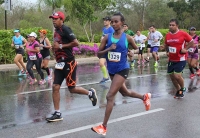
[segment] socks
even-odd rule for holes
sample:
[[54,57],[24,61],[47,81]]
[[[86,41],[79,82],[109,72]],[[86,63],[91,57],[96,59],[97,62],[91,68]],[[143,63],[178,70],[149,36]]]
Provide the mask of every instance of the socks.
[[189,68],[189,69],[192,75],[193,74],[194,74],[193,68]]
[[55,110],[55,111],[57,115],[61,115],[61,114],[60,110]]
[[108,78],[107,70],[105,66],[104,66],[100,68],[102,69],[101,70],[103,74],[104,79],[105,78]]
[[88,96],[92,96],[92,91],[89,91],[88,94]]
[[48,67],[44,68],[43,66],[42,69],[46,71],[49,76],[50,74],[50,72]]

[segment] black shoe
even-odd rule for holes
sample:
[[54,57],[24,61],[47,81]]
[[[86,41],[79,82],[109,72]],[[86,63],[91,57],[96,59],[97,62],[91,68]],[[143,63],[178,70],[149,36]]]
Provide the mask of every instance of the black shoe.
[[175,98],[180,98],[180,96],[179,91],[177,91],[174,97]]
[[149,59],[145,58],[146,62],[149,62]]
[[179,92],[180,98],[183,98],[185,93],[186,93],[186,88],[185,87],[181,89],[180,90]]
[[89,94],[89,98],[92,102],[92,105],[95,106],[98,100],[97,98],[96,91],[94,88],[92,88],[88,90],[92,92],[92,93],[91,97]]
[[186,93],[186,88],[182,88],[184,89],[180,89],[179,92],[178,90],[174,97],[175,98],[183,98],[184,96],[185,91]]
[[62,115],[61,117],[61,113],[55,111],[52,115],[51,117],[47,118],[46,117],[46,121],[50,122],[54,122],[63,120]]

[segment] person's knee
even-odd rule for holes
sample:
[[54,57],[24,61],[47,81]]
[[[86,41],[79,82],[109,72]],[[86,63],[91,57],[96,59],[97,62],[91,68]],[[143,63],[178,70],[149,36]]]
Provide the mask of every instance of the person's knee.
[[76,91],[75,87],[68,87],[69,92],[71,93],[75,93]]
[[108,93],[106,97],[107,101],[111,101],[114,100],[114,95],[109,92]]
[[196,63],[194,62],[193,62],[189,65],[192,67],[196,67]]
[[104,60],[100,60],[99,63],[99,64],[101,67],[105,65],[105,61]]
[[60,85],[58,84],[53,84],[52,90],[53,88],[53,93],[59,93]]
[[16,57],[14,60],[14,63],[18,63],[19,61]]
[[181,73],[176,73],[174,76],[174,78],[175,80],[179,80],[181,77]]

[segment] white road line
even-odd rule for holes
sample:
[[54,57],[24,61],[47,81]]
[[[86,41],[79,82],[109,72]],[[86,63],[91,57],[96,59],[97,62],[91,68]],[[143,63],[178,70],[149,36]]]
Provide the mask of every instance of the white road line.
[[[101,124],[103,122],[99,122],[101,123],[93,124],[85,126],[72,129],[60,132],[51,134],[49,135],[38,137],[39,138],[51,138],[60,136],[65,135],[72,133],[77,132],[84,130],[89,129],[94,126]],[[107,123],[109,124],[125,120],[141,116],[157,112],[165,110],[162,108],[157,108],[159,109],[155,109],[139,113],[138,113],[131,115],[126,116],[114,119],[112,119]]]
[[[26,94],[41,92],[48,91],[52,91],[52,88],[48,88],[50,89],[45,89],[33,91],[28,91],[17,94],[13,95],[16,96],[20,94],[23,94],[21,95]],[[138,76],[128,77],[128,79],[132,79],[136,78],[147,77],[155,75],[158,75],[156,74],[150,74],[148,75],[142,75]],[[99,84],[99,82],[92,82],[90,83],[78,84],[75,86],[83,86],[88,85]],[[67,86],[62,86],[61,89],[69,88]]]

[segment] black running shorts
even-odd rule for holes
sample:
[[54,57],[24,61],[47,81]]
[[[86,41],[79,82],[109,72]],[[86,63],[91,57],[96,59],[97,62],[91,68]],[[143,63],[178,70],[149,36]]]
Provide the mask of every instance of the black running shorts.
[[[129,73],[129,69],[125,69],[123,70],[119,71],[121,72],[115,73],[118,74],[126,79],[127,79]],[[112,78],[115,74],[111,74],[109,72],[109,74]]]
[[65,65],[63,69],[62,70],[58,69],[55,69],[54,74],[54,80],[53,84],[57,84],[61,85],[64,79],[66,79],[66,84],[70,90],[71,89],[74,88],[76,85],[76,76],[77,62],[74,60],[73,60],[69,62],[65,62]]

